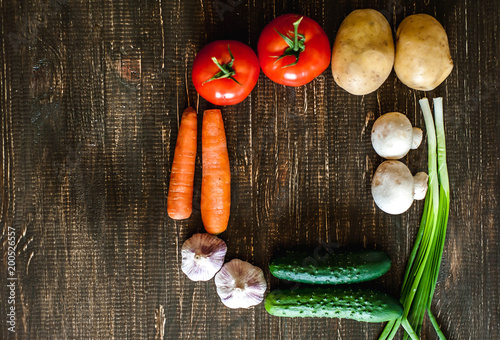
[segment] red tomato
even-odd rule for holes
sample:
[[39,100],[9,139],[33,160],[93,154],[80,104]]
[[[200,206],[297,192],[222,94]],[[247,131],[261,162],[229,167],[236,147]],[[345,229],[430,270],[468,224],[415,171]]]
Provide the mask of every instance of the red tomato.
[[327,35],[317,22],[309,18],[295,14],[286,14],[276,18],[265,27],[260,36],[258,43],[258,54],[261,67],[266,76],[277,83],[290,86],[300,86],[308,83],[323,72],[329,65],[331,57],[331,51],[329,41]]
[[247,97],[255,86],[257,82],[260,70],[258,58],[253,50],[249,46],[237,41],[227,40],[213,41],[200,50],[196,56],[193,64],[192,79],[197,92],[208,101],[216,105],[231,105],[239,103]]

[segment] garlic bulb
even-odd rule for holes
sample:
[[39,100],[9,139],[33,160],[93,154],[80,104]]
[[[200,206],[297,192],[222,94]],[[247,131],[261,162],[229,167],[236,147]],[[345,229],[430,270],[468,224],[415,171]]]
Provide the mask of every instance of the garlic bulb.
[[183,243],[181,252],[182,254],[181,270],[193,281],[205,281],[209,280],[219,271],[223,264],[227,249],[225,242],[216,236],[206,233],[199,233],[194,235]]
[[247,308],[262,303],[267,286],[263,271],[259,268],[247,262],[235,259],[224,265],[220,271],[215,277],[215,283],[217,288],[217,292],[223,304],[230,308]]

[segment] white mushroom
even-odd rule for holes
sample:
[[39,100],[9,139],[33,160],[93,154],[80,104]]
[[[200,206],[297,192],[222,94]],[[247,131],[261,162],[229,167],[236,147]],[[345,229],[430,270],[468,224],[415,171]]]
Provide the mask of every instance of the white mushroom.
[[382,163],[377,169],[373,177],[371,191],[372,189],[372,195],[377,206],[386,213],[395,215],[400,214],[409,209],[415,199],[419,200],[424,198],[427,190],[428,174],[420,172],[413,176],[407,166],[399,161],[390,160]]
[[399,159],[405,156],[410,149],[417,149],[421,142],[423,134],[421,129],[412,126],[408,118],[404,115],[398,112],[389,112],[379,117],[375,122],[372,129],[371,138],[373,147],[378,155],[387,159]]

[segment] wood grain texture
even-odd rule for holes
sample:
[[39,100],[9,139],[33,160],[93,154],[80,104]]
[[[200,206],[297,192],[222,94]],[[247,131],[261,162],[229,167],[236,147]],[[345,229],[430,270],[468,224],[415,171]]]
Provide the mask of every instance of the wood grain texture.
[[[165,212],[168,183],[180,116],[187,105],[197,106],[200,126],[203,111],[214,106],[198,97],[190,80],[193,57],[206,43],[218,39],[238,39],[255,49],[261,29],[276,16],[289,12],[302,13],[320,22],[333,43],[339,24],[354,8],[376,8],[386,15],[394,31],[405,16],[423,12],[435,16],[447,30],[455,66],[448,80],[434,91],[423,93],[407,88],[392,74],[376,93],[359,97],[350,95],[335,85],[329,69],[305,87],[290,88],[275,84],[261,74],[257,86],[246,101],[223,109],[232,176],[232,206],[228,230],[220,236],[228,243],[227,259],[240,258],[263,268],[271,289],[283,285],[266,270],[271,256],[279,248],[322,244],[370,246],[388,252],[394,261],[390,272],[373,284],[398,296],[405,265],[419,224],[424,202],[416,202],[405,215],[388,216],[376,208],[370,194],[370,179],[381,160],[371,148],[370,130],[375,118],[388,111],[405,112],[415,126],[425,126],[417,104],[420,97],[444,96],[449,173],[452,191],[449,229],[432,309],[449,339],[500,339],[499,260],[500,141],[498,31],[500,8],[498,1],[409,1],[391,0],[353,1],[213,0],[188,1],[0,0],[0,108],[1,188],[0,339],[376,339],[383,325],[333,319],[281,319],[267,315],[262,305],[246,310],[230,310],[221,305],[213,282],[190,282],[180,270],[180,248],[187,237],[203,230],[200,213],[201,151],[196,166],[193,215],[186,221],[172,221]],[[16,258],[16,334],[8,331],[8,231],[15,230]],[[426,169],[426,143],[403,159],[414,173]],[[421,339],[438,338],[426,317]]]

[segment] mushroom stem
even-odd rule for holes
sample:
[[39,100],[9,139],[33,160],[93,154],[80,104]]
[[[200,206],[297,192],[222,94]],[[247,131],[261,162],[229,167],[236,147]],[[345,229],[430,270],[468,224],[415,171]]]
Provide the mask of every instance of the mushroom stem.
[[421,200],[425,198],[428,186],[428,175],[424,172],[418,172],[414,177],[414,199],[417,200]]
[[420,145],[422,141],[423,137],[423,132],[420,128],[416,127],[413,127],[412,130],[412,140],[411,149],[417,149]]

